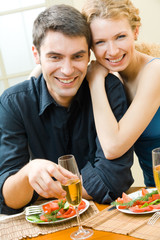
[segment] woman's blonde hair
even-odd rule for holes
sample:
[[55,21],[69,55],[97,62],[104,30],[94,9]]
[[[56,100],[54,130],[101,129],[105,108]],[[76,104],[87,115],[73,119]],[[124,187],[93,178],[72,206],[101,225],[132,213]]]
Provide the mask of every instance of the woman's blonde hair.
[[86,1],[82,10],[82,14],[86,17],[88,23],[90,23],[97,17],[99,17],[105,19],[119,19],[123,17],[127,17],[128,20],[133,31],[138,25],[138,28],[141,24],[141,19],[139,15],[139,9],[135,8],[133,4],[130,0],[86,0]]
[[138,50],[138,51],[151,56],[154,57],[158,57],[159,59],[160,55],[160,44],[156,43],[151,43],[141,42],[137,42],[135,45],[136,50]]

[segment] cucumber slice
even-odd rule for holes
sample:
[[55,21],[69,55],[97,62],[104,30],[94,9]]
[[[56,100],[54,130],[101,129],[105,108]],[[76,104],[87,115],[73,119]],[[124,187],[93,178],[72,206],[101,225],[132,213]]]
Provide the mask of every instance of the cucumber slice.
[[69,203],[66,201],[65,205],[64,203],[64,208],[65,210],[69,208]]

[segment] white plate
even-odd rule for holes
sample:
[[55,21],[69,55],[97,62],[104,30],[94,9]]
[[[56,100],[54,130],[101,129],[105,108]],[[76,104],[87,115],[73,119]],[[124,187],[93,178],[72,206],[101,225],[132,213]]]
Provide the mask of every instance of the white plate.
[[[31,215],[26,216],[26,220],[31,223],[42,224],[51,224],[63,222],[71,219],[75,217],[76,217],[76,213],[75,215],[69,218],[59,220],[55,221],[47,222],[38,222],[29,220],[27,217],[30,217]],[[89,201],[88,201],[84,199],[81,199],[86,203],[86,207],[85,208],[80,210],[79,213],[80,214],[81,214],[86,211],[89,207]],[[44,204],[46,204],[45,202]]]
[[[153,213],[157,211],[159,211],[159,209],[155,209],[151,211],[141,212],[133,212],[128,209],[119,209],[118,206],[116,206],[118,210],[124,213],[131,214],[148,214]],[[127,195],[133,199],[133,200],[137,198],[142,196],[142,190],[141,190],[134,192],[130,194]],[[153,189],[147,189],[149,193],[158,189],[154,188],[151,188]]]

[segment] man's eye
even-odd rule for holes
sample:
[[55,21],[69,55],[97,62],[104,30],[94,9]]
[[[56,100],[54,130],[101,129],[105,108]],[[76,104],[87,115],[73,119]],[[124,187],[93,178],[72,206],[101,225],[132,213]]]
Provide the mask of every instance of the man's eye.
[[55,60],[59,60],[63,57],[60,55],[49,55],[48,57],[49,59],[55,61],[53,60],[57,61]]
[[74,58],[76,59],[80,59],[84,56],[82,55],[75,55]]
[[57,56],[50,56],[51,59],[59,59],[61,57]]

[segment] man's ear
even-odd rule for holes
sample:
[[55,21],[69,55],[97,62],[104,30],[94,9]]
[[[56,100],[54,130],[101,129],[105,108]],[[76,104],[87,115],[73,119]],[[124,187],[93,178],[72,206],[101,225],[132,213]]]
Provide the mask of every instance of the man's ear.
[[32,46],[32,50],[33,54],[36,64],[40,64],[40,57],[38,52],[35,46]]
[[90,62],[91,52],[91,50],[89,50],[88,57],[88,62]]

